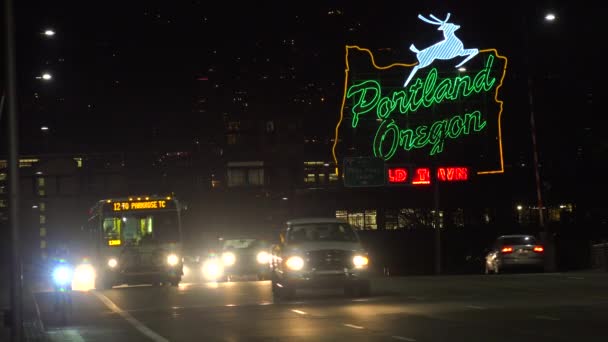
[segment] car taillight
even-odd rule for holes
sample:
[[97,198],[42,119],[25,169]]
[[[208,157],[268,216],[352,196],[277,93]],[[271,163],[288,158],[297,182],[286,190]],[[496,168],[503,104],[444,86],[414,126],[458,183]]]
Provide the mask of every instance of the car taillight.
[[534,252],[540,253],[544,252],[544,250],[543,246],[535,246],[533,249]]
[[506,254],[507,253],[512,253],[513,251],[513,247],[507,246],[506,246],[501,249],[501,252]]

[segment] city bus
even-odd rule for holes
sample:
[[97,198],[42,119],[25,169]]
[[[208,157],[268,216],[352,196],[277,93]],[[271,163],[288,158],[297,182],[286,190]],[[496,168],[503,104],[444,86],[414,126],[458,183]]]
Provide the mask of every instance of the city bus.
[[133,197],[106,199],[98,201],[90,210],[89,221],[92,259],[96,271],[95,288],[100,289],[108,289],[117,285],[150,284],[158,286],[166,284],[178,287],[183,275],[182,240],[180,206],[178,201],[171,196],[137,196]]

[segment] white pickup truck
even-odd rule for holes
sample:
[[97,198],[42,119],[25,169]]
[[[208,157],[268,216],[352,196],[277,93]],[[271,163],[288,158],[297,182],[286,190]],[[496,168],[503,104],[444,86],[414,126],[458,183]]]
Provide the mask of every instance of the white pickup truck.
[[371,292],[371,286],[368,276],[369,258],[367,253],[364,249],[357,233],[347,222],[333,218],[303,218],[286,221],[286,226],[280,234],[280,243],[273,248],[271,262],[271,273],[273,296],[280,299],[288,299],[294,297],[298,288],[343,288],[346,295],[353,296],[369,296]]

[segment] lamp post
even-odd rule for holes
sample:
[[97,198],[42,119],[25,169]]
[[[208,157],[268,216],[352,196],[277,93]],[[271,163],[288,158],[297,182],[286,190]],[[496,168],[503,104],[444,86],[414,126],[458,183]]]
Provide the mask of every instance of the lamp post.
[[[523,33],[525,54],[524,55],[525,64],[527,75],[527,82],[530,117],[530,128],[533,152],[533,159],[537,202],[539,226],[542,230],[542,238],[546,253],[545,258],[545,271],[553,271],[554,267],[554,257],[555,253],[553,241],[551,241],[548,227],[545,222],[542,188],[542,182],[539,167],[539,157],[536,131],[535,108],[532,71],[531,63],[528,51],[531,51],[528,35],[528,23],[525,15],[522,16],[524,32]],[[555,21],[557,17],[554,13],[547,13],[544,17],[545,22],[551,22]]]

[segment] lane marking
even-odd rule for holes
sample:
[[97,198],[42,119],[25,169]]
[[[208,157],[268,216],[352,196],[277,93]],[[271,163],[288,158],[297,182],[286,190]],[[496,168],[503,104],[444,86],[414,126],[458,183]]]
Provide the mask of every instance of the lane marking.
[[365,329],[363,328],[365,327],[351,324],[345,324],[347,323],[343,324],[344,326],[349,327],[355,329]]
[[570,279],[583,280],[586,278],[580,277],[575,277],[571,276],[567,278],[569,278]]
[[73,329],[61,329],[63,330],[49,331],[48,333],[51,341],[64,342],[64,341],[77,342],[85,342],[84,338],[75,330]]
[[123,310],[108,298],[104,295],[96,291],[91,291],[98,299],[106,305],[109,309],[118,314],[135,328],[143,334],[151,339],[156,342],[169,342],[169,340],[158,334],[152,330],[136,319],[131,315],[127,312]]
[[302,315],[306,315],[307,313],[303,311],[295,309],[292,309],[291,311],[298,314]]
[[557,321],[561,320],[559,318],[545,315],[538,315],[533,317],[537,319],[548,320]]
[[465,307],[469,308],[481,310],[485,309],[485,307],[474,305],[468,305]]
[[408,341],[413,342],[417,340],[413,338],[411,338],[401,336],[392,336],[393,340],[394,339],[405,341]]

